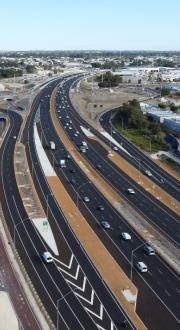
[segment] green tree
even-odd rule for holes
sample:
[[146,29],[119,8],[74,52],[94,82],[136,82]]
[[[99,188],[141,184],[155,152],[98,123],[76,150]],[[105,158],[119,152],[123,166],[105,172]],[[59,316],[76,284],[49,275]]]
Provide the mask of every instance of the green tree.
[[168,106],[164,103],[160,103],[159,102],[158,107],[162,109],[166,109],[167,107]]
[[35,67],[32,65],[27,65],[26,68],[26,72],[29,74],[35,73],[36,71]]
[[170,107],[171,111],[175,112],[176,114],[178,111],[178,106],[177,106],[174,104],[173,103]]
[[97,77],[96,79],[98,83],[98,86],[101,88],[114,87],[118,86],[118,84],[122,82],[122,77],[118,75],[114,75],[109,71],[104,74]]
[[168,96],[170,93],[171,92],[170,89],[166,88],[162,88],[161,91],[161,96]]

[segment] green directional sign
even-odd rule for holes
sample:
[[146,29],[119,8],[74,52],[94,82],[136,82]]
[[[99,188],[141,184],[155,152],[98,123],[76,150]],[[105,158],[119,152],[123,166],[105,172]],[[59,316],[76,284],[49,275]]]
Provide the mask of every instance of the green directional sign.
[[48,220],[44,220],[43,223],[43,227],[47,227],[48,225]]

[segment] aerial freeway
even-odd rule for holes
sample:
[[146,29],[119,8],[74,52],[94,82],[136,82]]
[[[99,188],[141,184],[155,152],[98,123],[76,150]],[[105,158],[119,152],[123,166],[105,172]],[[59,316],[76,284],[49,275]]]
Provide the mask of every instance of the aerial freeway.
[[[44,307],[44,314],[50,327],[58,329],[139,329],[177,329],[179,324],[179,272],[169,261],[172,254],[178,261],[179,234],[179,217],[178,210],[174,211],[157,199],[112,161],[112,155],[109,156],[109,140],[83,119],[76,111],[69,98],[69,89],[83,77],[78,74],[54,79],[42,87],[35,97],[22,132],[20,130],[22,123],[20,115],[9,111],[10,123],[9,132],[1,147],[1,200],[4,216],[11,238],[34,290]],[[122,157],[137,169],[137,157],[141,159],[144,175],[158,185],[163,184],[164,190],[179,202],[178,196],[178,183],[116,132],[114,138],[117,144],[111,140],[110,154],[117,153],[117,157]],[[21,147],[23,147],[27,166],[26,170],[27,180],[23,181],[24,176],[16,162]],[[112,130],[109,113],[103,115],[101,123],[110,135]],[[168,255],[164,256],[166,249],[156,243],[160,239],[171,248]],[[118,147],[121,141],[127,152]],[[138,229],[140,222],[146,227],[146,232],[143,226]],[[26,191],[30,185],[34,186],[32,190]],[[29,197],[31,202],[27,202]]]

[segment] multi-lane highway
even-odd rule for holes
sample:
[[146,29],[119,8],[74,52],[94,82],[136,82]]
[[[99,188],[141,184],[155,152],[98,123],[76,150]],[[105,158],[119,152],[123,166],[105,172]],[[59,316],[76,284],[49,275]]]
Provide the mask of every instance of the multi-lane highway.
[[[126,273],[130,277],[131,267],[130,263],[133,250],[140,246],[134,255],[134,262],[140,258],[148,265],[149,273],[142,277],[135,270],[133,273],[133,280],[139,290],[138,312],[150,329],[153,323],[153,329],[158,329],[158,317],[162,311],[162,319],[166,319],[165,324],[170,323],[176,327],[178,323],[179,304],[178,303],[179,295],[178,291],[179,279],[173,271],[168,268],[159,257],[148,258],[143,252],[142,240],[126,223],[126,221],[121,217],[117,213],[107,201],[88,180],[74,161],[71,159],[66,159],[67,150],[58,137],[52,125],[48,109],[50,103],[45,97],[42,101],[39,129],[40,135],[42,131],[42,139],[44,146],[48,145],[50,140],[54,141],[57,149],[55,153],[46,149],[50,161],[55,165],[55,169],[72,198],[76,200],[76,196],[75,191],[78,191],[79,208],[86,218],[88,222]],[[69,103],[59,104],[59,97],[56,97],[57,114],[62,125],[64,127],[65,123],[64,121],[68,122],[72,129],[65,128],[72,139],[77,128],[74,124],[74,118],[71,113],[72,109]],[[130,233],[132,238],[130,244],[119,238],[122,231],[126,231]],[[101,228],[100,221],[104,218],[109,221],[111,225],[111,229],[107,232]],[[142,304],[147,304],[149,309],[154,315],[154,319],[148,318]],[[62,170],[58,166],[59,160],[65,158],[68,166]],[[90,202],[85,205],[81,198],[86,195],[90,198]],[[104,205],[104,212],[100,212],[97,208],[98,205]],[[82,141],[85,137],[79,131],[78,135]],[[60,90],[61,97],[64,98],[64,91]],[[167,322],[166,317],[171,317]],[[142,295],[145,299],[141,300]],[[85,185],[81,185],[84,181]]]
[[[53,263],[47,265],[42,262],[42,252],[49,249],[46,243],[35,228],[24,208],[18,189],[13,166],[13,155],[22,120],[18,114],[9,111],[11,125],[9,132],[4,140],[0,153],[1,165],[1,203],[10,233],[29,276],[46,309],[57,329],[120,329],[126,324],[127,329],[135,328],[125,312],[116,300],[89,259],[86,253],[69,226],[50,189],[44,176],[37,154],[34,141],[34,123],[36,122],[44,146],[46,147],[50,140],[55,141],[57,148],[55,153],[45,148],[46,153],[56,172],[67,190],[94,231],[127,275],[130,277],[132,272],[132,279],[139,291],[137,306],[137,311],[143,321],[149,329],[177,329],[179,325],[180,306],[179,301],[180,294],[179,283],[179,277],[157,256],[148,257],[143,251],[144,241],[126,222],[88,179],[75,162],[67,157],[67,150],[60,140],[52,124],[49,111],[51,94],[56,85],[62,82],[62,78],[50,83],[42,89],[33,102],[32,109],[25,128],[22,140],[26,148],[29,165],[35,186],[44,209],[46,213],[48,201],[48,220],[51,226],[60,256],[53,255]],[[165,221],[173,223],[173,229],[169,231],[169,238],[178,243],[179,235],[175,236],[175,228],[179,221],[174,214],[157,202],[151,200],[151,196],[147,195],[136,186],[133,181],[107,160],[105,150],[95,142],[88,143],[89,147],[86,158],[91,165],[97,169],[97,164],[101,165],[99,172],[109,182],[111,177],[115,184],[113,188],[127,198],[127,189],[129,185],[136,188],[136,196],[131,197],[131,204],[144,214],[147,209],[140,208],[139,199],[143,199],[143,203],[152,203],[153,216],[162,211],[159,221],[161,225],[160,230],[164,232],[161,216],[165,216]],[[76,83],[77,77],[66,81],[59,91],[56,97],[56,110],[60,125],[65,128],[75,147],[79,146],[79,143],[86,139],[81,130],[80,126],[89,127],[86,123],[79,117],[70,103],[68,94],[71,83]],[[148,272],[142,275],[137,272],[135,268],[130,266],[140,260],[148,264]],[[128,232],[131,236],[130,242],[123,241],[120,237],[122,231]],[[62,157],[66,158],[67,168],[62,170],[57,166]],[[103,219],[110,221],[110,230],[104,230],[100,224]],[[83,195],[89,197],[89,201],[86,205],[82,199]],[[97,205],[103,205],[104,210],[100,211]],[[72,129],[65,125],[68,122]]]
[[[101,170],[98,171],[108,183],[122,196],[142,215],[160,231],[165,235],[176,245],[179,246],[180,242],[179,220],[179,216],[146,191],[123,172],[107,158],[107,152],[96,141],[88,140],[89,149],[87,153],[82,155],[89,161],[92,166],[96,168],[97,164],[101,166]],[[75,147],[78,149],[82,140],[86,138],[81,129],[81,126],[88,128],[89,126],[75,111],[71,105],[68,96],[68,92],[69,86],[66,86],[66,89],[57,96],[57,101],[59,105],[59,111],[67,106],[66,111],[70,111],[71,118],[73,122],[71,131],[66,127],[66,132],[73,141]],[[127,192],[127,188],[133,188],[137,194],[130,196]],[[67,117],[62,117],[61,120],[63,127],[66,126]],[[78,130],[81,134],[76,137],[74,135],[74,131]],[[97,132],[96,133],[101,139],[101,135]]]
[[[127,328],[133,328],[132,324],[120,306],[107,288],[101,277],[91,263],[85,252],[74,235],[67,223],[53,196],[51,196],[48,200],[49,209],[48,218],[55,232],[55,236],[58,240],[59,246],[59,251],[63,251],[59,258],[55,258],[56,262],[59,266],[59,271],[64,280],[58,280],[58,275],[53,276],[55,282],[62,285],[63,288],[68,287],[66,295],[69,302],[70,307],[76,318],[82,325],[86,329],[90,329],[96,327],[101,327],[107,329],[115,329],[121,327],[122,322],[126,319],[127,321]],[[33,177],[34,182],[44,208],[45,209],[47,205],[47,197],[50,193],[49,187],[43,175],[36,152],[33,139],[33,130],[34,120],[39,121],[39,114],[36,112],[39,105],[40,97],[32,112],[23,140],[26,144],[28,156],[28,160],[32,169]],[[41,103],[41,106],[47,112],[49,108],[49,96],[54,88],[53,83],[51,87],[46,87],[44,95],[41,95],[41,102],[43,99],[47,101],[47,104]],[[74,260],[73,269],[65,272],[60,265],[64,264],[71,265],[71,260]],[[71,314],[67,311],[65,316],[62,316],[66,319],[71,318]],[[59,311],[62,313],[60,305],[58,304]],[[61,305],[65,299],[61,299]],[[46,126],[46,131],[49,129]],[[73,273],[73,280],[72,277],[72,271]]]

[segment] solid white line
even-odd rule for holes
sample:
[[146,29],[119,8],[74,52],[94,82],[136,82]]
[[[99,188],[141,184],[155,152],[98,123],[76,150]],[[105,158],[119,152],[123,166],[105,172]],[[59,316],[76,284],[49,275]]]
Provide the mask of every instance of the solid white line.
[[[69,280],[67,278],[66,281],[70,283],[81,291],[84,292],[85,290],[85,288],[87,279],[84,275],[83,283],[82,287],[78,286]],[[94,291],[93,288],[92,291]]]
[[104,305],[100,304],[100,309],[99,314],[97,314],[91,310],[86,307],[85,308],[86,310],[90,312],[90,313],[94,315],[101,320],[102,320],[103,316],[103,306]]
[[55,260],[66,267],[66,268],[70,269],[71,268],[74,256],[72,253],[70,260],[69,265],[67,265],[58,259],[54,257],[52,258]]
[[59,267],[56,267],[66,274],[76,280],[77,280],[79,273],[80,266],[78,263],[76,272],[75,276],[69,273],[63,269]]

